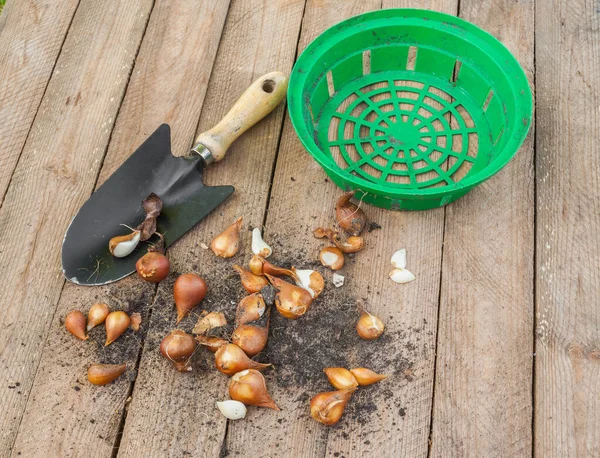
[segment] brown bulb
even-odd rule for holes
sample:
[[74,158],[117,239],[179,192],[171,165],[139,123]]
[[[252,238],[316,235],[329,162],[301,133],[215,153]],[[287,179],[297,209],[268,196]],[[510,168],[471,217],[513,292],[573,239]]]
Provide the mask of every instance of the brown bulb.
[[161,354],[172,363],[175,368],[180,372],[188,372],[192,370],[190,360],[196,348],[196,342],[192,336],[181,330],[175,329],[161,341],[160,348]]
[[366,215],[362,209],[350,201],[354,194],[353,190],[342,195],[338,200],[335,207],[336,220],[341,228],[350,235],[354,236],[358,236],[362,231],[365,228],[367,220]]
[[81,311],[77,310],[73,310],[66,315],[65,320],[65,326],[68,331],[76,337],[82,340],[88,340],[89,338],[86,334],[86,317]]
[[252,357],[261,352],[266,346],[268,338],[268,327],[260,327],[252,325],[244,324],[237,327],[233,333],[231,338],[233,343],[239,347],[250,357]]
[[231,376],[238,372],[248,369],[263,370],[272,365],[270,364],[265,364],[256,362],[249,358],[241,348],[234,344],[227,344],[218,349],[215,354],[215,364],[217,369],[226,375]]
[[336,247],[324,247],[319,254],[319,259],[323,266],[327,267],[335,271],[341,269],[345,263],[344,256],[340,249]]
[[261,318],[265,312],[266,306],[263,296],[259,293],[255,293],[243,298],[239,303],[236,310],[236,325],[243,325],[255,321]]
[[364,386],[370,385],[377,382],[387,378],[389,375],[375,373],[375,372],[365,368],[357,368],[349,370],[353,374],[359,385]]
[[105,385],[112,382],[124,373],[126,369],[126,364],[92,364],[88,369],[88,378],[89,382],[95,385]]
[[247,292],[251,293],[255,293],[260,292],[262,288],[268,285],[267,281],[263,276],[258,276],[247,270],[237,265],[232,266],[240,275],[242,285]]
[[339,421],[344,411],[345,407],[353,392],[358,388],[353,387],[347,389],[329,392],[319,393],[310,400],[310,412],[312,417],[317,421],[326,425],[333,425]]
[[243,217],[239,217],[235,222],[212,240],[210,247],[214,254],[220,257],[227,258],[231,258],[238,252],[239,248],[240,231],[242,227]]
[[203,278],[193,273],[187,273],[178,277],[174,284],[173,291],[174,298],[177,311],[177,324],[195,307],[203,300],[207,292],[207,285]]
[[87,331],[89,331],[96,326],[103,323],[110,312],[108,305],[104,303],[98,303],[93,305],[90,309],[88,313],[87,320]]
[[205,314],[199,318],[195,326],[192,331],[193,334],[206,334],[210,330],[214,328],[225,326],[227,323],[225,316],[222,312],[209,312],[211,313],[202,312]]
[[115,311],[110,313],[106,318],[105,322],[106,334],[106,339],[105,346],[107,346],[113,342],[125,332],[130,325],[131,320],[129,316],[125,312],[121,311]]
[[163,280],[168,276],[170,268],[170,263],[168,259],[164,254],[157,252],[148,252],[136,262],[136,270],[140,278],[151,283],[157,283]]
[[325,368],[324,371],[329,380],[333,387],[339,390],[351,388],[358,386],[358,383],[353,374],[348,370],[344,368]]
[[376,339],[382,335],[384,331],[384,324],[380,318],[365,311],[362,311],[360,315],[359,319],[356,325],[356,330],[359,336],[363,339],[368,340],[372,340]]
[[306,289],[289,283],[276,277],[266,275],[269,281],[277,291],[275,302],[276,307],[279,313],[286,318],[291,319],[297,319],[306,313],[310,308],[312,301],[312,296]]
[[237,373],[231,377],[229,387],[229,392],[231,399],[244,403],[246,405],[250,405],[270,408],[278,411],[280,410],[268,393],[264,376],[256,370],[252,369],[248,369]]

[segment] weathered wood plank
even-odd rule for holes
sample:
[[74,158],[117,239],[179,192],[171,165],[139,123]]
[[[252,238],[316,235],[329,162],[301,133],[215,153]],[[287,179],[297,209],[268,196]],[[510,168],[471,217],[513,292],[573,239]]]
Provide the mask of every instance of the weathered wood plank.
[[536,74],[539,128],[536,139],[537,163],[536,350],[535,381],[535,456],[600,456],[600,399],[598,388],[600,381],[600,310],[597,303],[600,293],[600,244],[598,236],[600,225],[600,129],[600,87],[598,83],[600,67],[600,19],[597,2],[574,1],[567,4],[538,0],[536,4]]
[[[283,105],[234,143],[222,162],[210,166],[205,173],[205,182],[209,184],[233,184],[236,189],[235,194],[170,250],[174,274],[169,282],[160,285],[151,320],[151,324],[125,426],[119,454],[123,456],[219,456],[226,428],[225,418],[215,409],[215,401],[227,397],[227,378],[215,370],[212,354],[200,348],[192,361],[194,372],[185,374],[177,373],[158,351],[160,341],[172,329],[176,328],[172,296],[172,281],[179,272],[195,271],[206,279],[209,290],[207,299],[178,326],[189,332],[193,326],[201,309],[226,311],[230,316],[243,293],[231,264],[247,262],[250,242],[248,232],[243,231],[243,243],[239,254],[231,260],[216,258],[213,253],[200,248],[199,242],[210,243],[211,238],[240,215],[244,216],[244,226],[260,226],[263,220],[273,163],[280,133],[284,109]],[[258,3],[248,0],[234,0],[231,4],[199,124],[199,132],[210,128],[225,114],[247,86],[260,75],[277,69],[289,73],[292,66],[303,6],[303,0]],[[188,134],[188,148],[193,138]]]
[[[498,176],[481,185],[464,198],[447,207],[444,247],[432,433],[431,456],[530,456],[532,443],[532,377],[533,277],[533,131],[518,154]],[[532,1],[517,2],[501,1],[483,3],[476,1],[462,0],[459,15],[489,31],[507,45],[524,67],[529,79],[533,83],[533,50],[534,6]]]
[[[233,456],[388,456],[393,449],[395,456],[423,456],[427,454],[433,380],[435,339],[443,226],[443,209],[418,213],[398,213],[365,206],[368,216],[384,228],[365,235],[367,248],[348,260],[341,272],[346,278],[346,284],[337,291],[331,283],[331,273],[317,266],[325,274],[327,290],[306,316],[294,322],[275,316],[267,353],[276,369],[266,377],[271,394],[282,410],[281,414],[253,408],[247,421],[230,424],[226,450]],[[313,264],[323,243],[312,238],[312,229],[332,224],[334,204],[341,191],[327,180],[324,172],[302,147],[287,118],[283,131],[266,225],[266,240],[277,242],[274,258],[284,264]],[[354,366],[365,366],[394,375],[380,385],[361,390],[351,401],[343,418],[336,427],[326,427],[315,422],[308,414],[308,399],[319,391],[331,390],[321,369],[343,363]],[[323,3],[308,0],[300,43],[300,50],[326,28],[348,17],[379,8],[380,2]],[[365,298],[371,311],[385,319],[387,330],[381,341],[371,342],[360,341],[354,331],[357,298]],[[401,247],[408,248],[410,268],[417,274],[417,281],[407,285],[395,285],[388,280],[391,254]],[[431,7],[456,14],[456,1],[424,2],[420,7]],[[384,2],[384,7],[409,6],[403,2]]]
[[116,116],[152,4],[152,0],[139,0],[125,4],[117,2],[106,3],[85,0],[80,4],[21,157],[7,192],[5,202],[0,212],[0,276],[3,280],[3,293],[0,302],[0,395],[3,407],[0,413],[0,455],[8,455],[18,429],[64,281],[60,265],[60,248],[63,235],[72,217],[91,192],[110,136],[110,127]]
[[0,152],[0,206],[3,200],[40,103],[79,1],[71,0],[57,2],[50,0],[37,0],[28,2],[10,1],[0,17],[0,120]]
[[[155,286],[139,280],[135,275],[116,283],[103,287],[85,288],[67,282],[61,298],[15,447],[22,455],[31,456],[40,448],[52,455],[89,455],[109,456],[115,444],[123,412],[135,375],[135,368],[148,322],[150,306],[154,297]],[[195,131],[228,7],[228,2],[157,2],[154,7],[113,132],[98,184],[102,183],[157,126],[166,121],[171,127],[173,153],[180,155],[188,150],[190,137]],[[99,329],[91,333],[94,342],[99,341],[100,345],[75,343],[73,337],[65,333],[62,321],[65,314],[74,307],[85,311],[96,301],[105,301],[113,308],[141,312],[144,325],[143,331],[134,334],[130,331],[105,350],[102,346],[103,330]],[[87,383],[85,372],[88,364],[94,362],[125,362],[130,366],[127,376],[106,387],[95,387]]]

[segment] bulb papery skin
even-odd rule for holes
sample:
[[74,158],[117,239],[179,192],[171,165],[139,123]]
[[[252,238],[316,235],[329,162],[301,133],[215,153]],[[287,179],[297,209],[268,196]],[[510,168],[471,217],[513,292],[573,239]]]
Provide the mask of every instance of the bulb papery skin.
[[356,329],[358,334],[362,339],[367,340],[373,340],[379,338],[383,334],[385,326],[380,318],[365,311],[362,312],[356,325]]
[[342,268],[344,264],[344,256],[341,250],[336,247],[326,247],[321,250],[319,255],[319,259],[324,266],[329,268],[333,270],[338,270]]
[[88,380],[91,384],[102,386],[110,383],[122,375],[126,369],[126,364],[92,364],[88,369]]
[[339,226],[347,233],[352,236],[358,236],[366,226],[367,219],[363,210],[349,200],[355,195],[353,190],[342,195],[338,200],[335,207],[336,220],[337,220]]
[[81,340],[88,340],[90,337],[86,335],[86,317],[81,311],[77,310],[73,310],[65,316],[65,328],[73,335]]
[[385,379],[389,377],[389,375],[383,374],[379,374],[373,371],[366,368],[357,368],[349,370],[350,371],[360,386],[367,386],[377,382]]
[[192,336],[181,330],[175,329],[161,341],[160,347],[160,351],[163,356],[172,363],[176,370],[180,372],[188,372],[192,370],[190,360],[196,348],[196,341]]
[[352,388],[358,386],[359,384],[352,373],[348,370],[344,368],[335,367],[337,368],[325,368],[324,371],[329,381],[333,387],[339,390]]
[[251,405],[270,408],[278,411],[280,410],[268,393],[264,376],[259,372],[253,369],[247,369],[233,375],[230,380],[229,389],[229,394],[232,399],[239,401],[247,405]]
[[321,293],[324,288],[324,280],[321,274],[317,271],[306,269],[301,270],[293,267],[291,269],[295,276],[295,280],[297,285],[307,290],[311,295],[313,299],[316,299]]
[[120,337],[127,329],[130,326],[131,322],[129,315],[123,311],[114,311],[109,313],[105,320],[106,335],[106,339],[105,346],[109,345]]
[[347,389],[329,392],[320,393],[314,396],[310,401],[310,412],[312,417],[317,421],[326,425],[332,425],[338,422],[342,415],[346,405],[352,394],[357,388],[353,387]]
[[263,241],[262,237],[261,232],[259,228],[254,228],[252,232],[252,239],[251,248],[254,255],[260,256],[263,258],[268,258],[272,254],[272,250],[270,246]]
[[110,312],[108,305],[104,303],[98,303],[93,305],[90,309],[88,313],[87,320],[87,331],[89,331],[98,325],[104,323],[106,318]]

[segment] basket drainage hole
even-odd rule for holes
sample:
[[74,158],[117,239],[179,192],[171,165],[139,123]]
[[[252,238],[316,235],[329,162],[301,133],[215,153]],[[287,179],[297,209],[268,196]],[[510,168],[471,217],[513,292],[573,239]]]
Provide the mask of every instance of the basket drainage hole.
[[273,80],[267,79],[269,80],[265,80],[262,84],[262,90],[267,93],[271,93],[274,91],[275,87],[275,83]]

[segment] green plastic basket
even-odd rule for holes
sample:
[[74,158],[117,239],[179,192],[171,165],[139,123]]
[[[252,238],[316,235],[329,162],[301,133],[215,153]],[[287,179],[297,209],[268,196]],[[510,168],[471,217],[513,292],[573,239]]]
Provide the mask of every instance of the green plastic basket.
[[304,146],[337,185],[346,190],[355,189],[365,202],[388,209],[419,210],[443,206],[455,200],[499,171],[515,154],[527,135],[532,115],[532,99],[527,78],[514,56],[494,37],[472,24],[453,16],[431,11],[411,9],[387,9],[352,17],[325,31],[306,48],[295,65],[290,79],[288,101],[291,120]]

